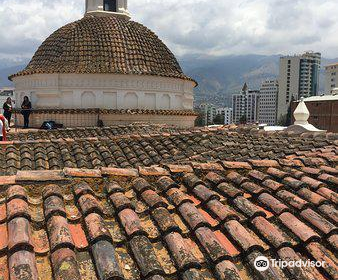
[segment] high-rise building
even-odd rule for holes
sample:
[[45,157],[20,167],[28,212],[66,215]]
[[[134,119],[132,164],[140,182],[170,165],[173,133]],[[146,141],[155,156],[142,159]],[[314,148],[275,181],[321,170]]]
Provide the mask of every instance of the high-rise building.
[[227,125],[231,124],[232,122],[233,117],[232,116],[233,113],[232,108],[224,107],[226,108],[220,108],[216,109],[216,114],[218,115],[222,115],[224,118],[224,124]]
[[338,63],[334,63],[336,64],[327,65],[325,68],[325,94],[332,94],[338,87]]
[[214,123],[213,121],[216,116],[216,107],[214,105],[210,104],[202,104],[201,106],[200,104],[200,109],[203,114],[203,124],[206,125],[212,125]]
[[277,116],[276,109],[277,111],[277,106],[278,88],[279,88],[277,80],[268,80],[264,82],[263,82],[260,89],[259,99],[258,106],[258,119],[259,123],[271,125],[275,125],[277,122],[276,118]]
[[321,61],[321,53],[307,52],[301,55],[289,56],[282,57],[280,58],[279,87],[277,115],[277,119],[279,119],[284,115],[286,115],[291,101],[300,99],[302,97],[314,96],[318,94],[319,82],[319,73]]
[[249,90],[247,84],[245,83],[240,93],[239,94],[235,94],[232,96],[232,100],[233,104],[232,103],[233,115],[233,122],[237,124],[242,122],[249,123],[253,123],[257,122],[258,101],[259,95],[259,91],[257,90]]

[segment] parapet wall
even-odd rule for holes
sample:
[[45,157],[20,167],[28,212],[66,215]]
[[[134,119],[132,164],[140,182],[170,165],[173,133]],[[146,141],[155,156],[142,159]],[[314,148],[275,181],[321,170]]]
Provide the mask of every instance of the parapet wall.
[[[153,110],[104,110],[94,109],[82,110],[76,109],[78,110],[40,110],[32,111],[30,118],[30,127],[39,129],[44,121],[54,121],[61,124],[65,127],[82,127],[97,126],[100,119],[102,121],[104,126],[121,125],[125,125],[137,122],[144,122],[149,123],[174,125],[183,128],[189,128],[194,127],[194,123],[197,115],[192,111],[179,111],[161,110],[157,111]],[[19,111],[13,116],[16,120],[16,126],[23,126],[23,117]]]

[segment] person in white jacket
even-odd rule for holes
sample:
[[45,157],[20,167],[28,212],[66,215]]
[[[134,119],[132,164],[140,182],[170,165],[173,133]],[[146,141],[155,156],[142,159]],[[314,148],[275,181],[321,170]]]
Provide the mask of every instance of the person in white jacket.
[[6,132],[8,132],[10,130],[8,122],[6,118],[1,114],[0,115],[0,141],[6,140]]

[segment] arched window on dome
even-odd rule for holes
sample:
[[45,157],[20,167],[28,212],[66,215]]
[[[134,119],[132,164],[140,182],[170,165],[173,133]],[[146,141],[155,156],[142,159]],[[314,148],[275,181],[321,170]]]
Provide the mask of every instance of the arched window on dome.
[[96,97],[94,93],[90,91],[86,91],[82,93],[81,98],[81,108],[86,109],[91,108],[95,108],[96,106]]
[[117,0],[104,0],[104,11],[115,12],[117,12]]

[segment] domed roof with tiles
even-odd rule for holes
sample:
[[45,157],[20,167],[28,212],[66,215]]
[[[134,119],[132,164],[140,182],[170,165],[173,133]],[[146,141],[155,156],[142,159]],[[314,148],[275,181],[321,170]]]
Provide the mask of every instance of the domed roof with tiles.
[[36,74],[69,73],[84,74],[104,73],[117,74],[149,75],[176,78],[187,80],[193,80],[184,74],[177,60],[173,54],[161,40],[150,30],[141,24],[118,17],[112,16],[101,17],[91,15],[87,15],[82,19],[66,25],[55,32],[48,38],[43,43],[39,48],[26,68],[22,71],[9,77],[11,79],[17,76]]

